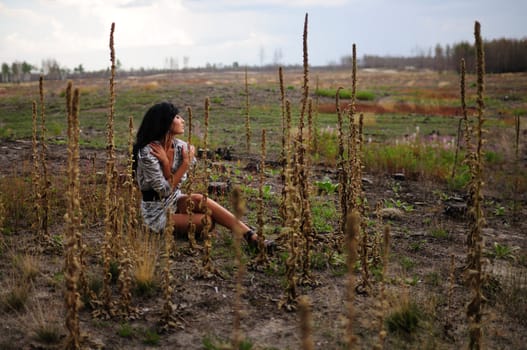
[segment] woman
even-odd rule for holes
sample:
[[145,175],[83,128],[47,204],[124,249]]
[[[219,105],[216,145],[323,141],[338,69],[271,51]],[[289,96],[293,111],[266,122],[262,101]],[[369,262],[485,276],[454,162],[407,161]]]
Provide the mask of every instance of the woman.
[[[189,217],[187,213],[187,206],[190,197],[196,212],[191,215],[198,232],[203,228],[204,210],[199,210],[203,198],[202,194],[192,194],[188,195],[181,192],[181,184],[186,180],[189,167],[195,160],[195,147],[175,137],[184,133],[185,120],[178,114],[178,110],[172,103],[163,102],[154,105],[147,111],[138,130],[133,150],[135,175],[142,194],[141,211],[145,224],[155,232],[162,232],[167,224],[167,218],[166,209],[171,210],[170,218],[176,232],[187,231],[189,226]],[[231,230],[233,234],[242,235],[253,248],[258,246],[258,235],[226,209],[212,199],[207,198],[206,205],[213,224],[217,223]]]

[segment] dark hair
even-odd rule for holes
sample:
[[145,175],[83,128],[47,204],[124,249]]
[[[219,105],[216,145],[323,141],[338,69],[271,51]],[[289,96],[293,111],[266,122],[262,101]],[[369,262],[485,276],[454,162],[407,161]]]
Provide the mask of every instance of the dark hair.
[[179,112],[178,108],[169,102],[161,102],[150,107],[145,114],[136,135],[136,141],[133,146],[133,169],[136,170],[137,166],[137,157],[139,150],[153,141],[161,141],[165,136],[169,130],[174,118]]

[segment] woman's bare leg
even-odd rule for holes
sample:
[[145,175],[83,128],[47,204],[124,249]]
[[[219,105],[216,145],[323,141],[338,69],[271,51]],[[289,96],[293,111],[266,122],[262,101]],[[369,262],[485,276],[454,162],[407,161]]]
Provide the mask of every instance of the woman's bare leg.
[[[228,210],[210,198],[207,198],[206,204],[212,218],[215,222],[231,230],[234,234],[241,235],[249,231],[250,229],[247,225],[238,219]],[[204,197],[200,194],[191,194],[190,197],[194,204],[194,211],[202,213],[204,211],[201,207],[201,203]],[[186,213],[188,201],[188,194],[179,199],[177,204],[179,213]]]
[[[189,218],[188,214],[175,213],[177,214],[172,214],[172,222],[174,226],[174,232],[177,234],[184,234],[188,233],[189,227]],[[192,223],[195,227],[195,234],[201,234],[204,227],[204,222],[205,214],[200,213],[196,213],[192,215]],[[209,219],[214,226],[214,222],[210,216],[209,215],[208,221]]]

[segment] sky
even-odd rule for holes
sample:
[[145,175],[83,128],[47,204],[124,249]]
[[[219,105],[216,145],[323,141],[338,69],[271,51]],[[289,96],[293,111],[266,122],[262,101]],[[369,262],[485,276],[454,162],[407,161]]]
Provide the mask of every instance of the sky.
[[72,69],[80,65],[87,71],[105,69],[110,66],[109,34],[112,22],[116,23],[114,37],[116,56],[124,69],[184,67],[203,67],[207,65],[232,65],[235,61],[241,66],[277,63],[283,65],[302,64],[302,39],[305,13],[308,13],[308,42],[309,64],[315,66],[338,63],[342,57],[351,55],[352,44],[356,44],[358,59],[366,54],[378,55],[405,56],[426,53],[437,45],[450,45],[463,41],[474,42],[474,21],[480,21],[483,39],[513,38],[518,39],[527,38],[527,0],[226,0],[0,0],[0,62],[26,61],[40,68],[43,59],[54,59],[62,66]]

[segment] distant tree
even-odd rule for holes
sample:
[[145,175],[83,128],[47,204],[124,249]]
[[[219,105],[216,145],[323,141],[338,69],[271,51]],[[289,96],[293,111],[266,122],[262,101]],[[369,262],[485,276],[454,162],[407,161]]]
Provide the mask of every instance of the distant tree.
[[21,79],[21,63],[19,62],[13,62],[11,66],[12,80],[13,82],[20,83]]
[[9,82],[10,74],[10,69],[9,64],[5,63],[2,63],[2,82],[5,82],[3,83]]
[[190,60],[189,56],[183,56],[183,69],[187,69],[189,65],[189,58]]
[[21,64],[22,77],[24,81],[29,81],[31,77],[31,72],[34,67],[30,64],[25,61]]
[[452,49],[452,64],[455,66],[450,68],[452,68],[459,72],[459,63],[463,57],[465,60],[466,71],[468,72],[475,73],[475,47],[468,42],[461,42],[454,45]]
[[484,43],[486,70],[489,72],[497,73],[508,72],[521,72],[527,71],[527,39],[518,40],[510,39],[496,39]]
[[[436,70],[440,72],[444,70],[459,71],[460,63],[462,57],[465,61],[466,71],[469,73],[475,73],[475,56],[476,52],[474,46],[468,42],[460,42],[450,46],[446,45],[444,49],[439,43],[434,47],[434,55],[432,58],[431,49],[425,54],[426,51],[418,47],[413,49],[413,56],[407,57],[400,57],[365,55],[363,57],[361,66],[367,68],[379,68],[402,69],[414,68],[419,69],[427,68]],[[485,62],[485,70],[489,73],[518,72],[527,72],[527,38],[522,39],[496,39],[484,42]],[[341,64],[347,66],[351,64],[351,56],[341,56]]]
[[81,64],[79,64],[79,66],[74,68],[74,73],[77,74],[81,75],[84,74],[85,71],[83,65]]
[[452,69],[452,64],[451,53],[452,51],[450,45],[447,44],[445,48],[445,69]]
[[434,67],[440,74],[445,68],[445,59],[443,50],[442,46],[438,43],[435,48],[434,57]]
[[56,59],[55,59],[49,58],[51,59],[46,59],[42,60],[41,73],[51,80],[56,79],[56,80],[61,79],[61,69],[59,64]]

